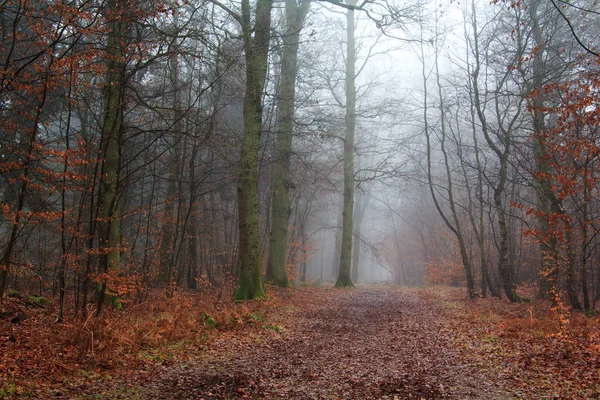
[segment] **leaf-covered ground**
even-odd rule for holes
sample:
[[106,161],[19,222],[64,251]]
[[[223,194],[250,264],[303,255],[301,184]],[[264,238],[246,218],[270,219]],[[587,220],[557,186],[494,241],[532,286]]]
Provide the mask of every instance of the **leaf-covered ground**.
[[485,399],[600,398],[600,361],[597,343],[598,319],[573,316],[569,322],[571,331],[566,337],[545,303],[512,304],[494,299],[465,300],[463,291],[380,287],[367,287],[347,290],[308,288],[277,292],[276,299],[247,311],[244,317],[234,314],[239,323],[232,325],[218,322],[197,340],[178,342],[169,346],[170,352],[152,352],[151,362],[132,364],[131,368],[115,367],[112,374],[97,374],[88,379],[65,382],[45,392],[47,396],[72,398],[214,399]]

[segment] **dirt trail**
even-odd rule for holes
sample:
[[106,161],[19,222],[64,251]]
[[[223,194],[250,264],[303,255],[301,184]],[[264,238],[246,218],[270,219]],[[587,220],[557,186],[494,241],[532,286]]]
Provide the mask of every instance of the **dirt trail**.
[[161,399],[231,399],[240,398],[263,399],[470,399],[501,399],[503,382],[494,379],[494,384],[480,372],[480,366],[470,365],[456,352],[457,342],[453,327],[460,322],[431,295],[417,290],[381,288],[361,288],[352,290],[314,290],[308,296],[299,289],[295,296],[303,297],[303,304],[285,307],[273,317],[282,321],[283,333],[271,335],[267,340],[258,338],[250,344],[224,337],[213,343],[211,351],[192,363],[167,366],[144,384],[142,398]]

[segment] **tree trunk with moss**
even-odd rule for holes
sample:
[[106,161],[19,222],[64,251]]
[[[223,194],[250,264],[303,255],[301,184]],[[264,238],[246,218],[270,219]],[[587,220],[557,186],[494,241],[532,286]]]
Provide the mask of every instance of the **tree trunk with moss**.
[[505,183],[507,178],[508,148],[500,160],[501,166],[500,177],[500,181],[494,189],[494,204],[497,210],[498,216],[498,223],[500,239],[498,267],[499,273],[504,291],[508,299],[513,303],[522,300],[516,293],[516,286],[514,282],[514,272],[508,257],[508,246],[509,242],[508,237],[509,234],[506,221],[506,211],[502,199]]
[[290,179],[290,170],[295,106],[294,108],[297,71],[297,58],[300,39],[300,32],[311,0],[303,0],[299,7],[295,0],[286,0],[286,34],[283,41],[283,51],[281,71],[281,79],[279,84],[277,104],[278,112],[277,125],[278,129],[275,147],[275,157],[273,185],[272,212],[272,223],[269,254],[265,279],[280,287],[286,287],[290,285],[287,275],[286,266],[286,255],[289,217],[291,208],[289,199]]
[[[125,76],[125,41],[126,23],[123,17],[124,5],[118,0],[111,0],[108,5],[109,14],[107,50],[107,74],[104,95],[104,107],[101,134],[102,165],[99,198],[99,208],[97,230],[99,245],[99,274],[106,274],[110,271],[118,271],[120,267],[120,250],[121,227],[119,182],[123,128]],[[98,283],[96,296],[97,302],[97,316],[101,313],[108,287],[104,279]]]
[[244,101],[243,114],[244,124],[239,167],[238,192],[240,280],[234,295],[235,300],[257,299],[265,297],[262,279],[262,268],[258,216],[258,179],[259,171],[258,166],[263,108],[262,101],[262,95],[266,78],[271,22],[271,13],[273,0],[258,0],[256,5],[254,30],[252,30],[249,0],[242,0],[242,14],[238,21],[241,25],[244,43],[246,66],[246,91]]
[[[346,12],[347,30],[347,46],[346,69],[345,77],[346,79],[346,98],[345,133],[343,163],[344,177],[343,209],[342,218],[342,237],[340,253],[340,262],[337,280],[335,287],[353,287],[351,276],[353,228],[354,186],[354,139],[356,120],[356,95],[355,80],[356,76],[355,67],[356,57],[354,39],[354,10],[350,8]],[[348,0],[347,4],[352,7],[356,5],[356,0]]]
[[[168,63],[170,83],[170,90],[172,90],[172,130],[170,152],[167,160],[168,178],[165,204],[162,222],[161,236],[159,280],[167,286],[167,294],[170,298],[175,280],[174,271],[175,249],[178,245],[177,240],[178,213],[180,209],[179,196],[181,189],[181,171],[182,167],[180,158],[181,144],[183,133],[183,118],[181,95],[181,85],[179,75],[179,56],[175,53],[169,57]],[[172,34],[177,36],[179,22],[178,13],[173,15]]]
[[[528,94],[532,94],[530,103],[533,126],[533,142],[535,161],[534,185],[537,193],[537,209],[543,215],[550,215],[553,205],[551,184],[546,178],[550,168],[548,163],[546,145],[543,136],[545,128],[545,114],[543,110],[543,94],[541,90],[545,80],[544,51],[546,45],[543,35],[542,27],[540,26],[538,13],[539,1],[535,0],[529,4],[528,9],[533,42],[538,49],[533,55],[532,69],[533,75],[527,89]],[[547,237],[550,230],[548,219],[543,216],[537,219],[537,227],[540,232],[539,246],[541,262],[541,267],[539,276],[540,282],[538,297],[546,298],[551,295],[551,290],[558,278],[558,267],[553,259],[557,250],[558,242],[555,237]]]

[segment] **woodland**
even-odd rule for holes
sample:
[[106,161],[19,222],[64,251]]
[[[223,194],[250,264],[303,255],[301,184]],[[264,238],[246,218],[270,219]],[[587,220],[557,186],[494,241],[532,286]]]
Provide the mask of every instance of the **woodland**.
[[600,4],[592,0],[173,0],[0,0],[0,398],[142,398],[479,399],[600,398],[600,110]]

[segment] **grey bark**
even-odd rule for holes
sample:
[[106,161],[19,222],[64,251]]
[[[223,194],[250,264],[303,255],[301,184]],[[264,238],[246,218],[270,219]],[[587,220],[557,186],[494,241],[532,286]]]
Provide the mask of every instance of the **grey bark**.
[[286,255],[288,235],[288,226],[291,209],[289,195],[290,188],[292,187],[290,171],[295,108],[295,94],[297,71],[297,61],[301,29],[308,11],[311,0],[303,0],[300,6],[293,0],[286,0],[286,34],[283,41],[283,49],[281,75],[278,91],[277,106],[278,110],[277,123],[277,135],[275,147],[275,158],[272,199],[272,226],[270,236],[270,246],[265,279],[280,287],[286,287],[290,285],[286,270]]
[[[342,236],[340,254],[340,262],[338,275],[335,287],[350,287],[354,286],[351,279],[352,246],[353,236],[354,179],[354,140],[356,120],[356,93],[355,82],[356,74],[355,69],[356,57],[355,42],[354,38],[355,32],[354,9],[350,8],[346,12],[346,24],[347,42],[346,51],[347,55],[346,60],[346,74],[345,72],[346,85],[345,89],[346,95],[346,105],[344,151],[343,161],[344,177],[343,209],[342,216]],[[356,5],[356,0],[348,0],[347,5],[352,7]]]

